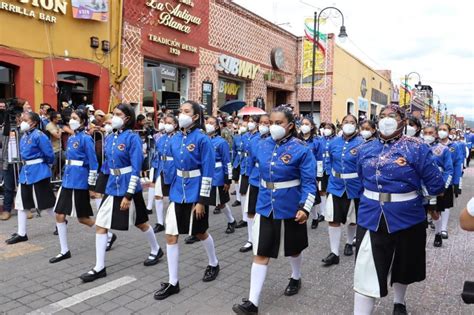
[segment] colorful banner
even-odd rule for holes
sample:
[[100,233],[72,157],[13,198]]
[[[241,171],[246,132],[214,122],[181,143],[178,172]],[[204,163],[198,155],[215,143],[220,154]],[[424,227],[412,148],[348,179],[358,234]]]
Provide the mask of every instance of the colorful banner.
[[[303,40],[302,59],[302,69],[301,84],[305,86],[311,86],[312,82],[313,52],[313,44],[315,41],[313,28],[314,20],[313,18],[307,18],[305,21],[305,36]],[[328,56],[327,51],[327,35],[320,33],[318,45],[316,49],[315,78],[315,86],[320,86],[326,83],[327,60]],[[320,23],[324,23],[325,20],[321,20]]]
[[409,85],[405,86],[404,83],[403,81],[400,85],[399,90],[399,107],[408,106],[411,104],[411,99],[412,95],[410,91],[411,89]]
[[73,17],[77,19],[81,19],[94,20],[104,22],[108,22],[108,0],[72,0]]

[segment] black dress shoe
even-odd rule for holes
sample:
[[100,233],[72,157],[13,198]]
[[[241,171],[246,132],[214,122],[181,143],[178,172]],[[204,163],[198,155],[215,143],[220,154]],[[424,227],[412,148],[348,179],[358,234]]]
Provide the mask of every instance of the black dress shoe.
[[334,264],[339,264],[339,256],[338,256],[331,252],[326,258],[322,259],[322,263],[323,261],[325,267],[330,266]]
[[318,217],[318,221],[321,222],[323,222],[325,219],[324,215],[319,215]]
[[232,191],[234,192],[231,193],[229,194],[233,196],[236,195],[236,191]]
[[231,234],[235,232],[235,228],[236,224],[235,219],[234,222],[230,223],[228,223],[227,228],[225,232],[227,234]]
[[235,228],[242,228],[247,227],[247,222],[246,222],[242,220],[241,220],[236,224]]
[[248,242],[238,250],[243,253],[244,253],[252,250],[253,248],[253,244],[249,242]]
[[316,229],[318,227],[319,223],[320,222],[316,219],[314,219],[312,220],[311,229]]
[[67,259],[71,258],[71,254],[70,251],[69,251],[64,254],[60,254],[54,257],[49,260],[50,263],[56,263],[61,261]]
[[219,265],[215,266],[215,267],[208,265],[206,268],[205,273],[203,277],[203,281],[205,282],[209,282],[215,280],[217,277],[219,273],[220,269]]
[[407,315],[408,313],[404,304],[396,303],[394,305],[393,311],[393,315]]
[[147,208],[146,213],[149,215],[153,214],[153,210],[152,209],[148,209]]
[[167,298],[172,295],[176,294],[180,292],[179,282],[175,285],[173,285],[169,283],[162,283],[160,289],[154,293],[154,299],[159,300],[163,300]]
[[160,248],[157,254],[150,254],[148,258],[144,261],[144,266],[151,266],[156,265],[159,261],[159,259],[163,257],[164,254],[161,248]]
[[107,243],[106,251],[110,251],[112,248],[113,243],[115,242],[117,238],[116,234],[112,233],[112,238]]
[[442,245],[442,238],[441,234],[436,234],[434,240],[434,244],[433,242],[434,247],[441,247]]
[[154,229],[153,227],[154,233],[158,233],[165,230],[165,227],[161,224],[157,223],[156,225],[155,223]]
[[[57,227],[56,226],[54,233],[53,231],[53,235],[56,235],[57,237],[58,233]],[[65,220],[66,226],[68,224],[68,220]]]
[[196,242],[199,242],[200,240],[200,239],[193,235],[189,236],[185,238],[185,243],[188,244],[192,244]]
[[352,244],[345,244],[344,253],[345,256],[352,256],[353,254],[353,248]]
[[11,238],[7,239],[5,242],[10,245],[15,244],[21,242],[29,241],[28,240],[28,238],[26,234],[23,236],[21,236],[16,233],[14,233]]
[[241,202],[237,200],[230,206],[235,207],[242,205],[241,204]]
[[242,299],[243,303],[239,304],[234,304],[232,308],[232,309],[236,314],[243,315],[257,315],[258,313],[258,307],[253,304],[253,303],[246,299]]
[[301,279],[296,280],[292,278],[290,278],[290,281],[288,285],[285,290],[284,295],[289,296],[290,296],[294,295],[298,293],[301,287]]
[[213,211],[213,214],[220,214],[221,212],[221,208],[216,207]]
[[101,278],[106,277],[106,269],[105,267],[100,271],[98,272],[93,269],[89,272],[85,273],[80,276],[80,279],[84,282],[91,282],[97,279]]
[[446,231],[442,231],[441,233],[442,239],[448,239],[448,232]]

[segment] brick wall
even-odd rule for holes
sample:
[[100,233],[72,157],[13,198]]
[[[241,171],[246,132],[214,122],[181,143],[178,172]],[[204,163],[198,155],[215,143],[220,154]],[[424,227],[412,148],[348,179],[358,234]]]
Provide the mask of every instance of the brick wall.
[[122,66],[128,68],[129,74],[122,84],[122,88],[123,102],[132,103],[142,103],[143,95],[143,74],[144,60],[141,48],[142,39],[141,38],[141,29],[126,22],[125,21],[123,26],[122,49]]

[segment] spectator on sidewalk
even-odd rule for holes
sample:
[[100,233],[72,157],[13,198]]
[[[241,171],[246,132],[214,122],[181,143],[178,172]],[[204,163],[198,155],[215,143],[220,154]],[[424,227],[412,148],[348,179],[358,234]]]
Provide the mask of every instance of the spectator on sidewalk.
[[50,113],[49,119],[50,121],[46,126],[45,130],[51,141],[53,148],[54,155],[53,172],[53,179],[58,178],[58,176],[61,171],[59,160],[63,161],[63,157],[61,143],[61,137],[62,131],[58,124],[61,119],[61,115],[58,112],[54,111]]

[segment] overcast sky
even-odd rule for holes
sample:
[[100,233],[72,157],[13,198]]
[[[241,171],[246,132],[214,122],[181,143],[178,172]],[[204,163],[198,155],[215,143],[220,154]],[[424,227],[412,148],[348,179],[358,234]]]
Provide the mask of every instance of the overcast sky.
[[[314,11],[329,6],[336,6],[343,12],[349,40],[339,44],[375,69],[392,69],[392,79],[398,86],[404,74],[414,71],[420,73],[422,83],[432,85],[435,94],[440,96],[441,102],[447,104],[448,112],[474,120],[474,18],[472,13],[474,8],[473,2],[468,0],[429,0],[424,1],[408,0],[393,1],[359,0],[328,1],[322,0],[234,0],[239,4],[295,34],[303,35],[304,18],[312,16]],[[320,29],[324,32],[339,33],[340,17],[332,16],[330,21]],[[415,74],[412,82],[419,81]],[[435,103],[439,100],[435,96]]]

